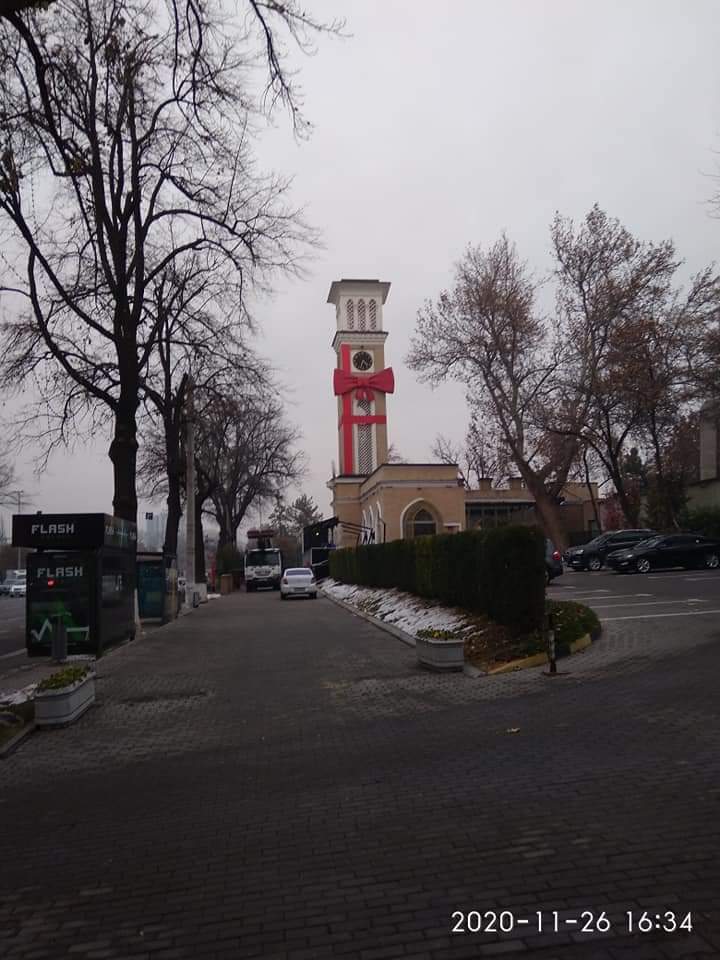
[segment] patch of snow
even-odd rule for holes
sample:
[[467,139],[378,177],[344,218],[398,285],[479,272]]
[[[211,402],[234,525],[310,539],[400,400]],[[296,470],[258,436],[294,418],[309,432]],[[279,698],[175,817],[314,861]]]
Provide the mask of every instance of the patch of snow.
[[38,684],[36,683],[27,686],[19,690],[2,693],[0,693],[0,706],[7,706],[18,705],[30,700],[34,697],[35,691]]
[[331,596],[387,622],[416,637],[420,630],[430,629],[459,632],[473,628],[466,618],[454,610],[395,589],[379,589],[339,583],[328,579],[323,585],[323,590]]

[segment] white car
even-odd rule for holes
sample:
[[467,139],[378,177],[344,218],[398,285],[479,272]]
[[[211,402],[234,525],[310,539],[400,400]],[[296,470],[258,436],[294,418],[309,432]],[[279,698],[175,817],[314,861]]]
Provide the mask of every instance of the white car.
[[10,597],[26,597],[26,583],[23,581],[13,583],[10,588]]
[[283,601],[289,596],[306,596],[316,600],[318,593],[317,584],[311,568],[288,568],[283,573],[280,584],[280,596]]

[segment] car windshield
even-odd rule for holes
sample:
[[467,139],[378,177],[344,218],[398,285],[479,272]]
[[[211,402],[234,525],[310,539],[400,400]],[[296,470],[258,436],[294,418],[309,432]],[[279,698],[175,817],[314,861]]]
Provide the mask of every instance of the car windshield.
[[599,546],[605,543],[608,539],[610,535],[608,534],[604,534],[595,538],[587,543],[583,545],[583,549],[591,547]]
[[304,568],[297,568],[293,569],[289,569],[285,571],[285,576],[312,576],[312,571],[308,569]]
[[252,550],[247,555],[246,565],[253,566],[277,565],[279,561],[279,555],[278,551],[272,550]]

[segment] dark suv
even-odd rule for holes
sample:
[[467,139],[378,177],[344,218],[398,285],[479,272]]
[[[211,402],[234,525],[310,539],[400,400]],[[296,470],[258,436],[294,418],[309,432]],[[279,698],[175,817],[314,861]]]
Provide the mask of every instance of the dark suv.
[[608,554],[616,550],[631,549],[644,540],[656,535],[656,531],[649,529],[632,529],[608,532],[597,537],[584,545],[569,548],[564,555],[565,562],[574,569],[596,571],[601,569]]

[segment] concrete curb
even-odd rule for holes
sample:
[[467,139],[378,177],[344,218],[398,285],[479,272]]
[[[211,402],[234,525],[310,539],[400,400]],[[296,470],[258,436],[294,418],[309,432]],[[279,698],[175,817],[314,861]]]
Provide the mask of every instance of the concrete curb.
[[34,732],[36,728],[36,724],[31,720],[11,739],[0,749],[0,760],[6,759],[16,750],[24,739]]
[[321,587],[322,595],[347,611],[356,616],[370,623],[394,637],[409,646],[416,647],[416,642],[414,636],[378,618],[359,610],[355,607],[338,598],[334,597],[328,593]]
[[[524,658],[514,660],[488,671],[484,671],[475,665],[465,662],[463,668],[463,674],[472,678],[500,675],[511,672],[543,666],[549,663],[548,653],[540,653]],[[321,587],[322,596],[354,615],[370,623],[393,636],[409,646],[416,646],[415,638],[410,634],[382,620],[360,610],[344,601],[332,596]],[[570,644],[570,654],[565,659],[585,649],[598,639],[602,631],[601,627],[595,634],[589,633]]]

